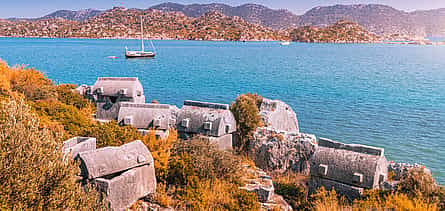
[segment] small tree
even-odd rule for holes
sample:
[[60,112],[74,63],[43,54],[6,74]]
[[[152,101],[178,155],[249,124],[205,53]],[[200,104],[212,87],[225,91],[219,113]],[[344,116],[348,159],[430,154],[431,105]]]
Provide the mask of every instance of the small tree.
[[259,113],[259,108],[264,98],[256,94],[247,93],[239,96],[236,100],[231,106],[231,110],[234,115],[237,122],[237,132],[240,138],[241,144],[240,142],[239,151],[241,152],[245,152],[250,140],[251,140],[256,129],[262,125],[262,119]]

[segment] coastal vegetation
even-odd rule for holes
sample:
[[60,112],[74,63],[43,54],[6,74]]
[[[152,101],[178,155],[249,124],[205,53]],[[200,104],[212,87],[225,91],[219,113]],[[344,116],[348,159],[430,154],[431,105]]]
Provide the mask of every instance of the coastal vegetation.
[[[63,157],[61,147],[63,140],[77,136],[87,136],[96,137],[98,147],[109,146],[118,146],[134,140],[141,140],[150,150],[155,161],[156,178],[158,183],[157,194],[153,200],[160,205],[180,209],[203,210],[259,210],[259,200],[256,194],[240,189],[244,182],[241,178],[246,176],[244,165],[255,165],[241,153],[220,151],[207,141],[197,139],[185,142],[179,141],[176,131],[170,130],[167,138],[158,138],[153,131],[143,136],[132,126],[120,127],[116,122],[102,123],[95,122],[92,117],[96,107],[74,91],[75,85],[57,85],[36,70],[22,66],[10,67],[5,63],[0,62],[0,159],[1,181],[5,181],[0,186],[0,209],[12,209],[51,210],[55,209],[76,210],[95,210],[103,208],[100,198],[93,188],[82,189],[76,177],[79,173],[77,163]],[[295,210],[364,210],[368,209],[421,210],[445,210],[445,192],[442,186],[437,185],[432,176],[421,169],[414,169],[404,175],[395,191],[369,191],[360,199],[350,202],[339,196],[334,191],[320,189],[315,195],[307,196],[306,177],[290,172],[282,173],[270,172],[273,177],[276,193],[281,195]],[[238,97],[231,108],[240,124],[239,129],[244,140],[248,140],[255,128],[263,123],[257,113],[263,98],[254,94],[245,94]]]

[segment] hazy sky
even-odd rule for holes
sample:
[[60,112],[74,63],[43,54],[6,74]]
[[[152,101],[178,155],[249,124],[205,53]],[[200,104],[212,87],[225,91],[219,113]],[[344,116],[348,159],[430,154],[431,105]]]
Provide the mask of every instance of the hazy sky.
[[214,2],[230,4],[231,5],[238,5],[246,3],[255,3],[262,4],[275,9],[281,8],[288,9],[297,14],[302,14],[306,11],[316,6],[340,4],[345,4],[374,3],[390,5],[398,9],[406,10],[406,11],[442,8],[445,8],[445,0],[194,0],[192,1],[182,0],[111,0],[2,0],[0,8],[0,18],[19,17],[39,17],[60,9],[64,9],[75,10],[88,8],[103,9],[108,9],[114,6],[123,6],[129,8],[147,8],[153,5],[169,1],[173,2],[186,4],[197,3],[214,3]]

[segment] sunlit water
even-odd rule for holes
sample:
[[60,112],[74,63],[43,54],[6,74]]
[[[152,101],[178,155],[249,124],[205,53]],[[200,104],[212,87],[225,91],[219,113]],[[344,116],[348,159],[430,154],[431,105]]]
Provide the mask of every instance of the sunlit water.
[[[148,101],[155,99],[163,103],[175,104],[181,107],[183,100],[189,99],[225,103],[231,103],[240,93],[255,92],[269,98],[280,99],[291,105],[297,113],[302,132],[310,133],[348,143],[356,143],[384,147],[386,157],[390,160],[421,163],[430,168],[441,185],[445,182],[445,66],[445,46],[429,46],[366,44],[357,45],[349,44],[300,44],[294,43],[290,46],[280,46],[278,42],[208,42],[186,41],[155,41],[158,55],[155,59],[126,60],[123,56],[124,47],[138,48],[139,41],[117,40],[36,39],[20,39],[0,38],[0,58],[11,64],[25,64],[45,72],[49,78],[58,83],[93,84],[98,76],[137,76],[143,84]],[[118,59],[109,59],[108,56],[118,56]]]

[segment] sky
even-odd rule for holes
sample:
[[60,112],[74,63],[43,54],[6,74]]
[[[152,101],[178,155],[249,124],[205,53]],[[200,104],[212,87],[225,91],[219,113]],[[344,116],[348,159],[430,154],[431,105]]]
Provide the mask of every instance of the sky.
[[298,15],[302,14],[313,7],[340,4],[384,4],[403,10],[408,11],[445,8],[445,0],[194,0],[190,1],[184,0],[3,0],[0,7],[0,18],[21,17],[40,17],[60,9],[77,10],[91,8],[103,10],[111,8],[115,6],[123,6],[129,8],[148,8],[154,5],[168,1],[172,2],[185,4],[200,3],[223,3],[235,6],[247,3],[255,3],[264,5],[276,9],[287,9]]

